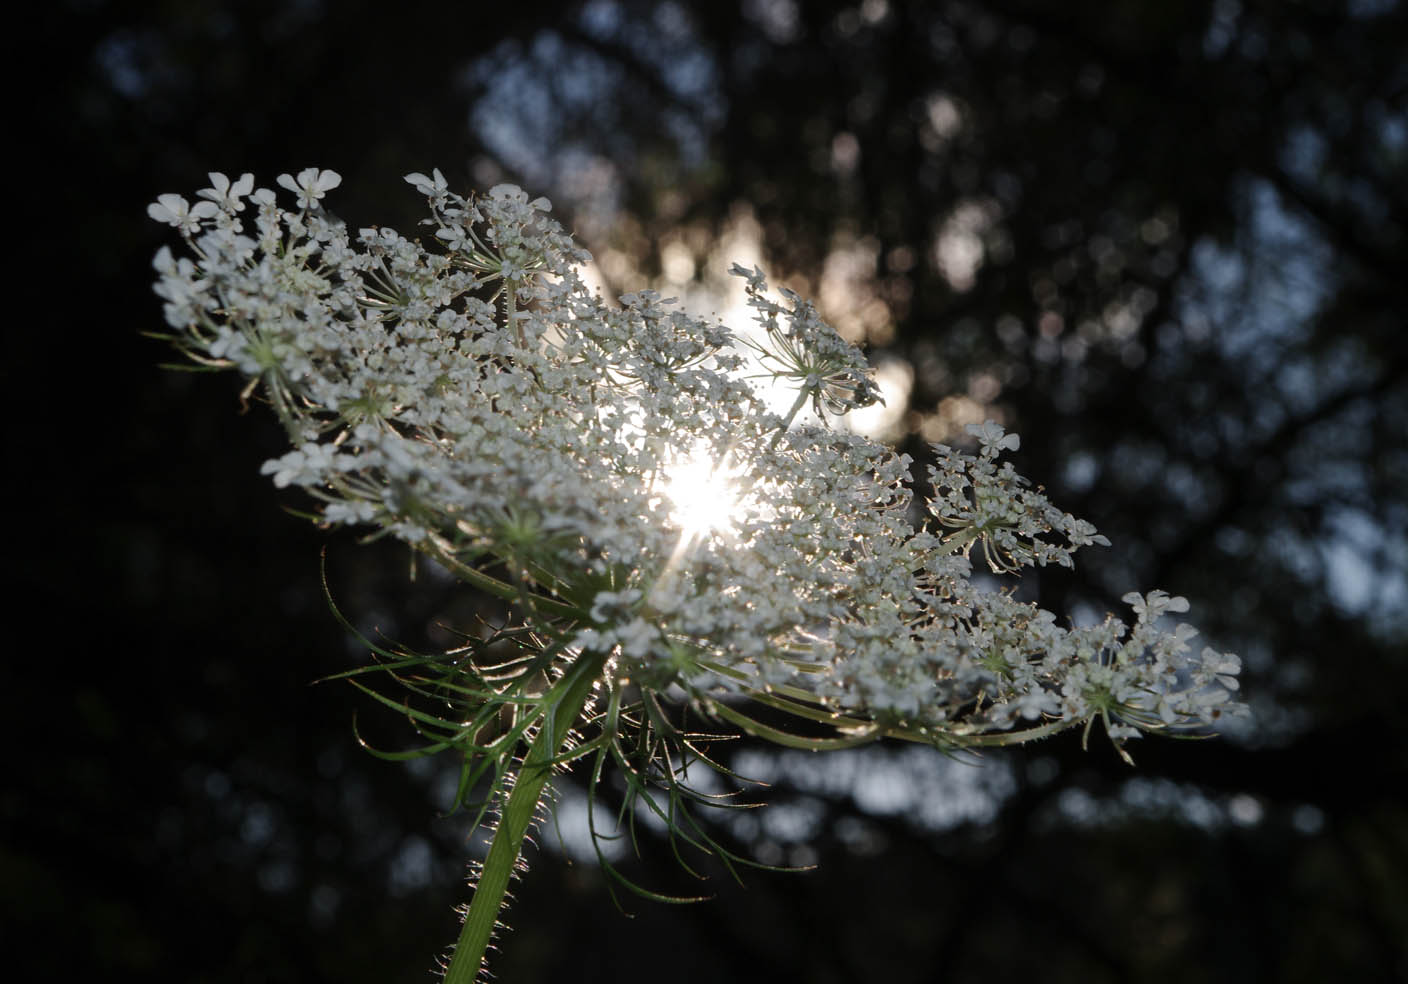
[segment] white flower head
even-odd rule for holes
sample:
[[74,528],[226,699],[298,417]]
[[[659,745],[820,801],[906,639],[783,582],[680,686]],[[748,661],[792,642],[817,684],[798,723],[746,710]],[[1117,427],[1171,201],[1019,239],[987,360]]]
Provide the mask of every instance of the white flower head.
[[438,201],[444,199],[448,190],[448,184],[442,172],[437,168],[433,168],[431,178],[419,172],[413,172],[404,176],[404,180],[409,183],[428,197]]
[[735,262],[728,271],[732,275],[742,277],[746,279],[749,288],[753,290],[766,290],[766,277],[762,270],[755,265],[751,271]]
[[[974,579],[970,553],[978,549],[996,574],[1070,561],[1078,547],[1108,542],[1090,525],[1059,510],[998,455],[1021,443],[992,420],[968,429],[983,446],[976,454],[935,447],[927,509],[943,530],[912,521],[910,458],[866,437],[828,427],[823,412],[842,413],[878,398],[863,354],[825,323],[811,304],[788,290],[770,296],[763,272],[735,265],[765,336],[754,346],[769,373],[797,388],[793,415],[811,399],[823,421],[791,430],[737,371],[744,342],[644,289],[610,306],[577,276],[585,255],[537,201],[508,183],[468,199],[452,192],[439,169],[404,176],[429,202],[434,238],[423,244],[380,226],[350,232],[317,207],[339,176],[310,167],[277,183],[296,194],[302,211],[281,209],[273,192],[213,171],[197,205],[165,194],[148,211],[188,236],[199,262],[157,254],[157,288],[178,345],[205,364],[233,366],[265,388],[291,439],[287,451],[262,465],[276,486],[305,488],[329,524],[370,525],[464,569],[497,561],[524,565],[524,581],[561,587],[552,634],[570,650],[610,654],[625,673],[706,696],[787,686],[861,722],[904,722],[961,737],[1017,728],[1047,733],[1106,714],[1121,739],[1129,728],[1187,728],[1225,712],[1239,666],[1233,656],[1188,654],[1191,627],[1157,628],[1160,615],[1188,610],[1187,600],[1158,591],[1126,596],[1139,621],[1063,629],[1055,615]],[[232,218],[250,201],[258,236],[245,238]],[[506,508],[532,518],[532,523],[503,523]]]
[[1162,590],[1154,590],[1145,595],[1134,592],[1127,593],[1120,599],[1131,606],[1141,621],[1152,623],[1167,612],[1180,613],[1189,611],[1190,605],[1187,599],[1181,596],[1170,596]]
[[191,235],[200,231],[202,227],[202,220],[213,217],[220,211],[213,202],[200,202],[192,206],[184,196],[168,193],[157,196],[157,201],[148,205],[147,210],[149,216],[154,220],[168,224],[181,231],[183,235]]
[[[755,266],[751,271],[735,263],[730,270],[730,274],[745,278],[749,306],[756,310],[755,319],[766,331],[766,344],[747,342],[775,378],[789,380],[811,398],[814,411],[821,417],[823,410],[839,415],[883,401],[867,359],[857,347],[844,339],[820,317],[814,306],[787,288],[778,289],[787,304],[779,304],[766,296],[768,287],[764,273]],[[785,318],[785,327],[778,322]]]
[[1209,648],[1203,648],[1201,655],[1201,672],[1226,689],[1236,691],[1239,687],[1237,676],[1241,671],[1241,660],[1237,655],[1230,653],[1221,653]]
[[991,451],[994,455],[1002,450],[1017,451],[1020,446],[1020,437],[1015,433],[1007,434],[1002,426],[988,419],[981,424],[969,424],[965,429],[971,435],[976,436],[985,451]]
[[242,200],[253,192],[254,184],[254,176],[250,173],[245,173],[233,184],[225,174],[218,172],[210,172],[208,176],[211,182],[211,187],[197,191],[198,196],[209,200],[222,210],[232,214],[243,210],[245,206]]
[[506,183],[493,186],[489,191],[487,197],[494,202],[506,204],[527,205],[531,208],[538,211],[547,212],[551,210],[550,200],[545,197],[539,197],[530,201],[526,192],[517,185]]
[[312,208],[327,192],[341,185],[342,178],[337,172],[310,167],[300,171],[296,178],[286,173],[278,176],[277,182],[280,186],[298,194],[298,204],[301,209]]

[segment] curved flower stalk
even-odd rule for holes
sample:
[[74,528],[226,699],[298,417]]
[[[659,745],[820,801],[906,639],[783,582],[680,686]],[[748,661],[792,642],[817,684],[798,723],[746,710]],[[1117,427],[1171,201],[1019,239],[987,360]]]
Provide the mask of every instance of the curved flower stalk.
[[[1100,721],[1118,749],[1141,732],[1202,729],[1235,712],[1237,657],[1190,647],[1192,628],[1159,629],[1160,616],[1188,605],[1159,591],[1126,596],[1135,618],[1062,628],[1053,614],[971,579],[974,550],[996,574],[1071,560],[1078,547],[1108,543],[1088,524],[1057,509],[1000,458],[1020,442],[992,422],[972,428],[977,454],[936,446],[927,524],[911,525],[909,458],[866,438],[828,428],[825,419],[879,399],[866,361],[793,293],[772,301],[763,273],[737,267],[765,336],[754,346],[766,371],[796,388],[796,403],[780,418],[739,374],[743,360],[726,328],[690,317],[650,290],[625,296],[616,308],[586,290],[576,270],[589,258],[549,216],[549,204],[506,184],[469,199],[451,192],[440,171],[406,177],[429,200],[432,247],[383,227],[350,232],[320,208],[339,176],[312,168],[276,182],[297,196],[291,208],[252,179],[213,174],[197,205],[165,194],[148,211],[180,232],[191,257],[160,249],[155,262],[170,342],[201,367],[237,370],[281,418],[292,449],[262,467],[278,487],[299,486],[318,503],[318,521],[395,537],[508,606],[510,621],[440,655],[370,647],[378,661],[342,676],[407,717],[425,744],[391,758],[454,751],[463,759],[457,804],[499,819],[446,978],[465,982],[477,975],[520,850],[554,771],[587,759],[593,796],[609,765],[625,778],[624,823],[646,810],[663,820],[677,841],[736,863],[691,816],[691,807],[716,804],[684,781],[690,767],[709,766],[707,734],[682,724],[681,711],[787,745],[826,750],[892,737],[952,750],[1016,743]],[[403,688],[394,699],[365,682],[374,671]],[[792,426],[808,400],[823,423]]]

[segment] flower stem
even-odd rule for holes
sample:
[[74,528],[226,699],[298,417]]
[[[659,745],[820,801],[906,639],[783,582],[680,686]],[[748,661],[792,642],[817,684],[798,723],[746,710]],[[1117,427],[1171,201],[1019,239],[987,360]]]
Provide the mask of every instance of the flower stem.
[[537,735],[521,765],[491,843],[467,915],[444,978],[445,984],[474,984],[505,898],[510,877],[516,869],[524,840],[553,770],[552,763],[563,750],[572,726],[576,724],[605,658],[588,652],[582,655],[552,689],[559,692],[546,698],[547,709]]
[[523,329],[517,318],[516,283],[506,278],[504,287],[505,295],[505,309],[506,329],[515,332],[517,341],[520,347],[526,347],[526,337]]
[[796,399],[774,435],[769,445],[769,450],[774,449],[801,409],[812,392],[811,388],[804,387],[800,391]]

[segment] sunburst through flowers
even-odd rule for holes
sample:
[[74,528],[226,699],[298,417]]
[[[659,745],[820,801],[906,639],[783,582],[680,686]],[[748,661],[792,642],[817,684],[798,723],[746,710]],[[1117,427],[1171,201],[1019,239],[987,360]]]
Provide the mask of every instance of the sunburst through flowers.
[[743,490],[741,481],[743,470],[725,456],[718,461],[713,460],[707,447],[697,447],[692,455],[684,457],[666,469],[663,491],[669,504],[671,522],[680,529],[681,543],[685,545],[714,532],[727,534],[734,530],[742,506]]

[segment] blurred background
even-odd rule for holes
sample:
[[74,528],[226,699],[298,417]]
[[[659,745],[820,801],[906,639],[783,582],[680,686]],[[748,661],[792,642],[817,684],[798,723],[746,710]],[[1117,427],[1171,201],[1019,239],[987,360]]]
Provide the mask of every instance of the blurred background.
[[413,644],[438,645],[478,601],[433,578],[409,584],[405,551],[324,534],[284,510],[305,504],[258,474],[283,437],[261,407],[242,414],[236,379],[165,372],[149,258],[169,238],[144,212],[159,192],[194,193],[211,169],[272,179],[314,164],[345,176],[329,205],[350,224],[413,229],[424,203],[400,176],[438,166],[461,191],[510,180],[544,196],[597,259],[593,273],[609,295],[647,286],[743,327],[723,272],[736,259],[805,294],[876,362],[892,411],[861,423],[925,463],[928,441],[962,441],[964,425],[992,417],[1023,436],[1017,467],[1115,542],[1023,590],[1077,619],[1116,608],[1124,591],[1157,587],[1188,596],[1207,643],[1242,654],[1253,725],[1216,742],[1138,741],[1135,769],[1071,734],[964,765],[886,745],[819,759],[740,741],[715,750],[771,788],[747,793],[771,808],[718,818],[718,835],[752,858],[816,870],[691,880],[649,826],[621,866],[649,888],[717,897],[689,907],[612,898],[582,846],[580,787],[561,783],[561,835],[544,828],[494,968],[499,980],[844,981],[1391,981],[1408,977],[1408,14],[1393,0],[1036,3],[1026,0],[437,3],[54,0],[31,11],[10,146],[22,219],[18,295],[46,302],[17,312],[3,365],[10,404],[13,648],[0,676],[9,741],[0,804],[0,901],[11,980],[423,982],[455,932],[466,861],[482,848],[460,816],[442,816],[454,763],[386,764],[357,749],[351,719],[390,748],[414,736],[343,685],[309,683],[365,658],[327,610],[318,574],[324,547],[331,591],[356,622]]

